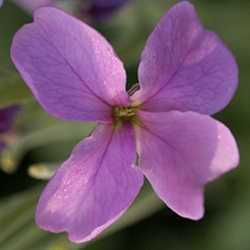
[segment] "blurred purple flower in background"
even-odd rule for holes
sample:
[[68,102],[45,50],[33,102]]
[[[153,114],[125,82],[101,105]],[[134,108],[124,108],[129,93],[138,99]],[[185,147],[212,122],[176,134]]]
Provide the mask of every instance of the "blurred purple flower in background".
[[175,6],[162,18],[149,38],[143,51],[139,68],[139,79],[140,89],[131,96],[125,91],[126,75],[122,62],[118,59],[109,43],[96,31],[82,22],[59,10],[52,8],[42,8],[35,12],[33,23],[26,25],[15,35],[11,50],[12,60],[37,99],[47,112],[54,116],[65,120],[84,121],[96,121],[98,125],[92,135],[78,144],[67,161],[59,168],[41,195],[36,214],[36,222],[41,228],[54,232],[68,232],[71,241],[80,242],[91,240],[119,218],[126,211],[137,195],[143,183],[145,175],[158,195],[173,211],[181,216],[196,220],[204,215],[203,198],[204,186],[222,174],[236,167],[239,160],[237,145],[229,129],[209,116],[221,110],[228,104],[236,90],[238,81],[237,65],[231,53],[214,33],[206,31],[202,26],[191,3],[184,1]]
[[5,140],[7,139],[6,135],[10,132],[14,121],[18,112],[19,112],[20,108],[20,107],[16,105],[11,105],[13,106],[3,107],[5,108],[0,108],[0,152],[3,150],[6,145],[7,141]]
[[[73,5],[74,3],[77,7],[78,6],[76,15],[82,14],[85,17],[90,17],[94,19],[102,19],[110,17],[111,15],[129,1],[130,0],[86,0],[88,1],[81,0],[83,1],[72,2]],[[68,2],[64,0],[13,0],[14,2],[25,10],[31,12],[40,7],[48,6],[61,7],[64,5],[62,4]]]
[[130,0],[91,0],[87,2],[89,2],[88,9],[86,10],[86,14],[96,19],[101,19],[109,17],[116,11],[127,3]]

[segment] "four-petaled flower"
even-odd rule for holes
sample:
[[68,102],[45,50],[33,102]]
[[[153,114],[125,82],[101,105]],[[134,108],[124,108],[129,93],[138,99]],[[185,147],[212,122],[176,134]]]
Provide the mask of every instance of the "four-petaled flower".
[[139,79],[140,89],[130,97],[125,90],[126,74],[122,64],[107,41],[96,31],[80,21],[59,10],[52,8],[42,8],[35,12],[33,23],[26,25],[16,34],[12,45],[11,54],[14,63],[36,98],[48,113],[61,119],[77,121],[96,121],[98,125],[92,135],[78,144],[67,161],[59,168],[41,195],[36,214],[36,222],[41,228],[54,232],[68,232],[71,241],[80,242],[91,240],[120,217],[125,212],[137,195],[143,183],[143,176],[146,176],[158,196],[174,211],[181,216],[195,220],[203,217],[203,191],[205,184],[237,166],[239,159],[237,145],[230,131],[221,123],[209,116],[222,109],[229,103],[236,89],[238,79],[237,66],[231,53],[214,33],[204,30],[191,3],[183,1],[172,8],[161,20],[149,38],[143,52],[139,68]]

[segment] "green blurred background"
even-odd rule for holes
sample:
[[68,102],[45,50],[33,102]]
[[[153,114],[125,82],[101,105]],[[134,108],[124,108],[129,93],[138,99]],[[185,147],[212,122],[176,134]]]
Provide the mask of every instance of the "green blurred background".
[[[222,178],[208,185],[206,192],[206,214],[203,220],[195,222],[178,217],[161,203],[146,184],[142,193],[127,214],[98,239],[86,245],[76,245],[69,243],[66,236],[62,234],[58,235],[50,234],[39,230],[34,223],[34,212],[37,199],[42,188],[46,182],[34,179],[27,174],[27,170],[30,165],[36,163],[59,163],[68,157],[74,145],[89,133],[94,124],[66,123],[49,117],[36,103],[18,75],[10,61],[9,54],[10,43],[14,33],[24,24],[31,21],[31,17],[9,1],[0,10],[0,107],[14,103],[21,103],[22,111],[19,115],[15,125],[16,143],[9,146],[8,150],[17,161],[17,169],[11,174],[4,173],[15,169],[4,168],[0,173],[0,250],[69,250],[73,249],[102,250],[126,250],[130,249],[155,250],[250,250],[250,244],[250,128],[250,88],[249,84],[250,66],[250,0],[192,0],[205,26],[217,32],[231,49],[236,57],[240,71],[240,84],[235,98],[227,108],[216,117],[230,127],[237,139],[240,148],[241,160],[240,166],[237,170],[227,174]],[[108,38],[125,64],[128,74],[128,83],[133,85],[137,80],[137,68],[140,54],[144,46],[146,39],[160,18],[175,1],[165,0],[133,0],[111,18],[102,22],[91,22],[94,26]]]

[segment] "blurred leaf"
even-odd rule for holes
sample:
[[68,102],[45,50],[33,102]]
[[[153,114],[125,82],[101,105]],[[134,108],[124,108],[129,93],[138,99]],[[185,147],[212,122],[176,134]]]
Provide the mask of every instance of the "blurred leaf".
[[1,69],[0,72],[0,96],[1,94],[0,103],[0,107],[10,105],[14,103],[22,103],[32,98],[30,92],[26,86],[17,74],[12,72],[6,73],[5,71],[3,74],[3,69]]
[[87,136],[92,131],[96,124],[92,123],[81,123],[65,122],[61,121],[56,125],[50,126],[50,127],[38,130],[31,133],[24,137],[22,137],[16,146],[28,150],[32,149],[32,148],[57,142],[64,142],[68,140],[75,139],[83,138]]
[[[74,245],[67,240],[66,235],[48,233],[38,229],[34,222],[34,216],[35,206],[38,199],[40,188],[36,188],[15,195],[7,199],[3,200],[0,204],[0,209],[1,213],[0,218],[0,226],[1,230],[0,239],[0,250],[34,250],[34,246],[37,246],[36,250],[38,249],[45,250],[64,250],[79,249],[84,245]],[[138,200],[121,219],[99,238],[106,237],[135,223],[146,218],[162,208],[162,204],[156,196],[146,187]]]
[[25,153],[37,147],[46,146],[55,143],[59,143],[66,142],[70,140],[77,140],[82,139],[88,135],[94,127],[96,125],[92,123],[86,123],[83,125],[80,123],[61,122],[57,125],[51,126],[50,127],[38,130],[19,138],[16,143],[8,145],[0,154],[0,167],[7,173],[12,173],[17,169],[19,162]]
[[108,230],[104,236],[104,237],[114,233],[124,228],[140,221],[152,215],[164,207],[164,205],[156,195],[151,188],[147,188],[143,193],[139,194],[139,198],[132,206],[123,217]]
[[[45,248],[49,243],[53,244],[53,242],[61,238],[63,236],[48,233],[41,230],[34,224],[34,214],[36,201],[37,201],[40,188],[36,188],[31,190],[20,193],[13,196],[0,203],[0,208],[1,212],[0,223],[1,230],[0,239],[0,250],[31,250],[38,249],[49,250],[53,250],[53,248]],[[64,245],[67,250],[74,249],[70,247],[70,243],[66,241]]]
[[14,6],[7,1],[5,1],[3,6],[0,10],[0,35],[1,33],[0,50],[1,57],[0,64],[0,107],[8,105],[15,103],[19,103],[31,98],[30,92],[19,76],[15,70],[10,58],[10,48],[12,39],[15,33],[24,23],[29,21],[30,18],[19,11],[19,9]]
[[[99,30],[110,40],[112,45],[115,49],[122,60],[125,64],[126,67],[138,65],[140,58],[141,52],[145,45],[146,40],[156,24],[159,20],[162,14],[164,14],[170,6],[174,1],[173,0],[161,1],[135,0],[137,1],[131,1],[120,10],[119,13],[107,22],[101,23],[95,26]],[[134,82],[130,84],[137,83]]]
[[12,71],[14,67],[11,62],[10,55],[10,48],[12,39],[17,30],[24,24],[30,21],[32,17],[30,17],[23,12],[10,1],[5,0],[3,5],[0,10],[0,35],[1,33],[0,50],[1,57],[0,64],[0,68],[1,70],[4,65],[4,68],[10,68]]
[[143,189],[138,198],[123,216],[108,229],[103,233],[94,241],[90,242],[86,244],[87,249],[93,245],[96,241],[101,240],[127,227],[137,223],[151,216],[160,210],[164,207],[164,205],[156,195],[148,184],[146,184]]
[[233,204],[231,204],[231,208],[227,211],[225,211],[223,215],[215,221],[210,227],[206,236],[207,241],[210,242],[208,247],[206,247],[206,250],[215,249],[220,249],[233,250],[237,249],[244,250],[249,250],[250,242],[250,221],[249,216],[250,212],[250,205],[249,194],[250,193],[246,192],[235,199]]

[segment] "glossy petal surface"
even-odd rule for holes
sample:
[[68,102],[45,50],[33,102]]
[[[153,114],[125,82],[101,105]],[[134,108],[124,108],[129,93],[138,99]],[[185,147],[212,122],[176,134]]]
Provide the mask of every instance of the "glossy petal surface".
[[105,125],[100,125],[91,136],[79,144],[74,150],[71,156],[58,170],[45,189],[40,199],[37,210],[36,219],[37,224],[42,228],[54,232],[60,232],[64,231],[68,232],[70,240],[77,242],[83,242],[92,239],[122,215],[135,198],[143,183],[143,175],[131,166],[135,160],[135,147],[134,136],[132,128],[127,126],[113,132],[113,126]]
[[85,120],[110,121],[111,117],[111,105],[128,104],[128,97],[125,89],[126,75],[122,64],[107,41],[97,32],[85,24],[73,17],[59,10],[49,7],[45,7],[37,10],[34,16],[34,22],[25,26],[17,32],[14,38],[11,51],[12,58],[17,68],[37,99],[47,112],[59,118],[73,120]]
[[189,111],[194,111],[206,114],[212,114],[224,108],[232,98],[238,83],[238,75],[237,66],[231,53],[214,33],[206,31],[202,26],[196,14],[194,7],[188,2],[183,1],[174,6],[161,20],[149,38],[142,54],[141,62],[139,68],[139,82],[142,88],[133,96],[133,100],[138,103],[144,102],[143,109],[158,112],[165,112],[170,110]]
[[140,116],[145,127],[138,128],[136,134],[138,142],[137,149],[140,159],[139,166],[152,185],[159,196],[171,209],[181,216],[193,219],[200,219],[203,215],[203,185],[237,166],[239,159],[237,145],[230,131],[221,123],[208,116],[192,112],[183,112],[174,111],[166,113],[156,113],[140,112]]

